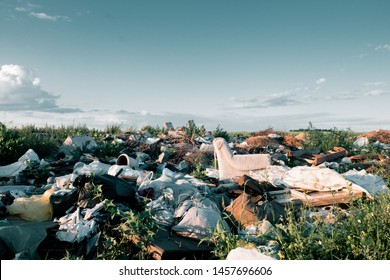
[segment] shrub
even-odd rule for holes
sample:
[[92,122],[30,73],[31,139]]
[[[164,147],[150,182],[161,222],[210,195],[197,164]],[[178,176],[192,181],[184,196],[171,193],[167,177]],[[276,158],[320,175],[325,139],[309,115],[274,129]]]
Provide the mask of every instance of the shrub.
[[368,260],[384,260],[389,259],[390,255],[389,247],[390,243],[390,193],[379,197],[374,201],[365,201],[361,199],[352,204],[348,210],[348,215],[341,208],[337,208],[333,211],[334,219],[334,223],[329,223],[322,219],[317,219],[308,222],[307,215],[311,209],[308,207],[303,207],[299,215],[290,208],[283,223],[276,225],[277,239],[281,249],[279,253],[281,259],[300,260],[312,259],[327,260],[343,259]]
[[130,259],[137,258],[141,260],[151,259],[150,253],[148,251],[148,247],[153,239],[159,227],[155,220],[153,218],[150,212],[144,210],[139,212],[134,210],[128,210],[120,214],[120,224],[115,225],[106,225],[103,231],[103,240],[100,251],[98,252],[97,259]]
[[216,129],[212,132],[214,138],[221,137],[225,139],[227,141],[231,140],[230,139],[230,136],[227,131],[223,130],[220,126],[219,124]]
[[194,145],[194,139],[198,137],[202,137],[206,135],[207,132],[204,126],[204,125],[197,127],[193,121],[189,121],[186,127],[184,127],[184,134]]
[[93,150],[94,157],[95,155],[100,160],[104,162],[108,162],[112,157],[118,157],[121,153],[123,150],[125,146],[123,143],[115,142],[114,143],[100,142],[97,147],[96,146]]
[[12,163],[18,160],[19,157],[26,153],[28,149],[33,149],[41,159],[52,155],[53,151],[59,148],[60,144],[58,141],[53,141],[51,135],[38,129],[33,126],[29,126],[23,127],[19,129],[15,128],[7,128],[4,124],[0,123],[0,165],[4,165]]
[[317,147],[321,148],[321,150],[325,152],[330,150],[334,147],[342,147],[348,150],[351,149],[355,140],[356,136],[351,130],[339,130],[336,128],[331,129],[326,131],[317,129],[313,127],[311,121],[307,130],[305,134],[304,148],[312,148]]
[[142,132],[146,132],[150,133],[154,137],[158,137],[160,135],[167,135],[168,133],[168,131],[163,128],[161,128],[158,126],[155,127],[148,125],[143,127],[139,130]]

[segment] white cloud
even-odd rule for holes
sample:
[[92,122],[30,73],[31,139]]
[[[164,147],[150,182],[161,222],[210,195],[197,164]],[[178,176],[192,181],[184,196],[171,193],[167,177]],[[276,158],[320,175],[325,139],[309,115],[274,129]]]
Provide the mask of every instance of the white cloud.
[[64,21],[68,21],[70,20],[69,17],[57,15],[53,16],[47,14],[42,12],[30,12],[29,15],[36,18],[41,20],[54,21],[62,20]]
[[288,106],[297,105],[303,104],[303,102],[296,97],[294,96],[280,95],[276,95],[272,97],[261,102],[261,106],[262,105],[265,107]]
[[314,82],[318,85],[324,84],[326,82],[326,78],[321,78],[315,81],[317,82]]
[[356,57],[359,58],[360,58],[360,59],[365,57],[368,56],[368,53],[363,53],[361,54],[360,54]]
[[390,44],[385,44],[383,45],[379,45],[375,47],[375,50],[383,50],[390,51]]
[[326,97],[327,100],[350,100],[359,99],[357,98],[361,97],[361,93],[358,91],[354,91],[356,92],[340,92],[335,94],[331,96]]
[[258,99],[257,98],[249,97],[231,97],[230,100],[234,102],[241,103],[253,103],[258,102]]
[[383,82],[376,81],[378,82],[367,82],[362,85],[367,86],[375,86],[375,87],[379,86],[383,86],[386,84]]
[[14,65],[2,65],[0,69],[0,110],[9,111],[32,110],[66,112],[73,111],[78,109],[61,108],[56,105],[56,102],[59,98],[59,96],[50,93],[42,89],[41,86],[40,79],[36,76],[35,71],[32,70],[20,65]]
[[28,12],[28,9],[24,7],[16,7],[15,10],[19,12]]
[[378,96],[386,94],[389,94],[390,92],[385,91],[385,90],[380,89],[376,89],[365,93],[364,95],[367,96]]
[[50,15],[44,12],[37,12],[36,9],[37,11],[40,7],[37,5],[31,4],[27,4],[27,6],[21,7],[23,6],[16,7],[15,10],[22,13],[25,13],[32,17],[42,20],[55,22],[56,21],[70,21],[70,18],[66,16],[58,15]]

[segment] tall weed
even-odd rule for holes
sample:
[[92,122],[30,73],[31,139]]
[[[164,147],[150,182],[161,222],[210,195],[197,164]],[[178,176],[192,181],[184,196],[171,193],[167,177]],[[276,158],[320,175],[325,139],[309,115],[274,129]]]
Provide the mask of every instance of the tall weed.
[[385,260],[390,258],[390,194],[386,194],[378,197],[375,201],[365,201],[361,199],[350,205],[346,213],[340,208],[336,208],[333,212],[333,223],[323,219],[308,220],[308,214],[312,209],[309,207],[303,207],[299,213],[290,208],[283,223],[276,225],[277,239],[281,249],[279,255],[281,259],[300,260],[314,259],[323,260],[349,259],[358,260]]
[[316,129],[310,121],[308,128],[305,133],[304,146],[306,148],[312,148],[317,147],[321,148],[321,150],[325,152],[333,149],[333,147],[342,147],[348,150],[351,149],[356,138],[356,136],[354,132],[350,130],[340,130],[336,128],[331,129],[325,131]]

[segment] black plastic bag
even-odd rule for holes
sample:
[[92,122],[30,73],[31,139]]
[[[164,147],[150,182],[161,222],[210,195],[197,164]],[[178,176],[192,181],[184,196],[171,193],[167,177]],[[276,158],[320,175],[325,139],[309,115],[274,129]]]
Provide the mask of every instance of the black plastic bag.
[[137,203],[136,196],[137,187],[136,186],[136,182],[127,180],[107,174],[97,175],[94,178],[94,185],[102,185],[102,191],[104,198],[111,199],[117,202],[125,202],[131,205],[135,205]]
[[65,215],[67,210],[74,206],[77,201],[78,196],[77,191],[77,189],[76,189],[65,192],[61,192],[57,193],[55,191],[50,197],[50,203],[52,204],[53,208],[53,217],[57,217],[57,218],[61,217]]

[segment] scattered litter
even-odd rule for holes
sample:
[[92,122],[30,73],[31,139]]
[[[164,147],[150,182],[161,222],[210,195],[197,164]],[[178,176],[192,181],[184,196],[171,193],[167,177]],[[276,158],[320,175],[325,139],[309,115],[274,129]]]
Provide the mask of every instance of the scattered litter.
[[91,136],[87,135],[84,135],[80,136],[68,136],[64,142],[63,143],[59,150],[59,153],[63,153],[65,155],[70,155],[76,151],[79,150],[91,150],[96,147],[97,147],[97,143],[96,142]]
[[374,198],[381,194],[386,194],[389,190],[384,180],[380,177],[376,175],[368,173],[364,170],[356,171],[358,170],[350,170],[343,174],[343,175],[346,179],[354,183],[363,188]]
[[22,197],[16,198],[12,204],[6,207],[9,214],[18,216],[23,219],[29,221],[48,221],[52,219],[53,211],[53,207],[50,201],[50,195],[54,192],[54,188],[48,190],[42,195],[34,195],[30,197]]
[[[306,217],[308,222],[319,220],[334,226],[336,210],[348,214],[345,205],[358,197],[374,201],[379,195],[388,193],[388,187],[384,179],[368,171],[388,165],[390,160],[386,154],[390,148],[390,133],[383,131],[360,136],[352,145],[351,151],[341,147],[334,147],[329,151],[322,151],[319,147],[305,148],[305,134],[294,136],[268,130],[245,137],[239,135],[230,137],[228,141],[221,137],[213,137],[210,132],[190,137],[188,133],[196,125],[190,120],[187,126],[175,129],[172,123],[166,123],[160,134],[127,132],[120,135],[106,135],[104,142],[120,144],[123,148],[117,155],[100,158],[94,155],[94,149],[100,145],[90,136],[69,136],[63,143],[54,160],[42,159],[30,148],[18,161],[0,168],[0,257],[10,259],[40,259],[41,253],[37,251],[38,246],[53,237],[60,244],[70,244],[80,252],[92,253],[101,243],[105,227],[130,229],[119,219],[125,211],[146,211],[158,226],[153,239],[145,247],[154,259],[164,259],[201,258],[212,254],[214,247],[205,241],[211,240],[216,231],[224,231],[252,241],[261,240],[261,244],[235,248],[228,253],[227,260],[265,260],[278,259],[277,228],[286,216],[286,207],[297,209],[306,202],[312,207]],[[38,184],[31,174],[37,169],[47,171],[47,177]],[[143,234],[126,235],[136,246]],[[372,144],[376,153],[359,153]]]
[[238,247],[232,250],[231,250],[226,258],[226,260],[275,260],[275,259],[260,252],[255,248],[251,248],[251,249],[240,247]]
[[26,153],[19,158],[17,162],[7,165],[4,166],[0,166],[0,178],[3,177],[8,177],[6,178],[14,177],[21,173],[22,171],[26,169],[28,164],[34,162],[38,162],[40,161],[38,155],[31,149],[29,149]]

